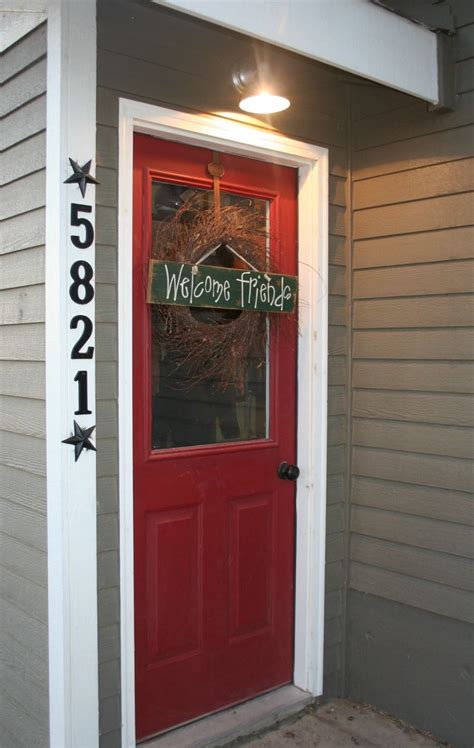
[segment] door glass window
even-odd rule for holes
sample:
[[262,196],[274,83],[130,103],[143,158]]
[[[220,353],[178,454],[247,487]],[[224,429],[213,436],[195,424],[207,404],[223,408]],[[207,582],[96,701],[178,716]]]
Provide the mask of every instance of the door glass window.
[[[243,380],[229,383],[224,389],[211,374],[195,382],[189,364],[175,353],[166,350],[166,345],[157,341],[156,326],[161,323],[152,306],[151,326],[152,406],[152,447],[154,450],[269,438],[269,376],[268,321],[266,327],[266,342],[264,348],[249,354]],[[213,206],[213,191],[156,181],[152,184],[152,213],[153,239],[158,223],[171,217],[187,200],[192,200],[193,208],[205,210]],[[247,207],[257,210],[261,217],[262,227],[268,230],[269,204],[267,200],[245,197],[222,191],[221,206]],[[240,311],[192,307],[191,312],[194,317],[205,324],[231,324]],[[205,264],[232,267],[236,261],[233,255],[226,247],[221,247],[205,260]]]

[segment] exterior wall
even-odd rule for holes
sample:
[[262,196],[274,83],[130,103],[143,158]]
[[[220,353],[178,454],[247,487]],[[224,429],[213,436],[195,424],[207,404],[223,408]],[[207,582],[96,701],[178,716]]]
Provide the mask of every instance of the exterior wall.
[[0,730],[2,744],[10,746],[45,746],[49,744],[48,711],[48,665],[45,440],[44,307],[45,175],[46,81],[46,23],[6,50],[2,58],[2,112],[3,116],[1,177],[2,265],[0,285],[0,329],[1,457],[0,504],[2,512],[0,551],[0,647],[2,651]]
[[377,87],[354,91],[352,149],[353,240],[352,456],[350,568],[349,572],[348,695],[377,705],[460,746],[472,745],[472,668],[469,624],[473,620],[472,573],[473,469],[473,326],[474,186],[474,83],[472,73],[474,50],[474,9],[471,3],[453,3],[458,30],[455,40],[457,99],[454,113],[430,114],[422,103]]
[[[98,416],[97,420],[99,595],[100,723],[102,747],[119,745],[120,713],[118,510],[117,376],[117,234],[118,96],[189,110],[216,112],[236,111],[235,94],[230,84],[231,69],[235,61],[254,55],[254,46],[243,37],[167,11],[157,6],[148,7],[122,0],[112,3],[98,0],[98,85],[97,176],[100,181],[97,191],[97,230],[96,291]],[[347,88],[329,68],[262,46],[260,52],[268,56],[273,67],[296,85],[295,106],[274,120],[281,130],[291,136],[330,148],[330,338],[328,488],[326,677],[325,686],[327,693],[339,693],[342,687],[345,565],[345,512],[347,343],[346,338],[346,211],[348,172],[346,122],[347,114]]]

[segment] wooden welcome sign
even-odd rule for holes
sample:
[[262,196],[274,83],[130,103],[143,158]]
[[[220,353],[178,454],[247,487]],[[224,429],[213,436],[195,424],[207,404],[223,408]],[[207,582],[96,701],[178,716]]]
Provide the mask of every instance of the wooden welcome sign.
[[196,265],[158,260],[150,260],[147,303],[243,310],[249,311],[291,313],[295,309],[297,290],[297,278],[293,276],[240,269],[232,269],[214,266]]

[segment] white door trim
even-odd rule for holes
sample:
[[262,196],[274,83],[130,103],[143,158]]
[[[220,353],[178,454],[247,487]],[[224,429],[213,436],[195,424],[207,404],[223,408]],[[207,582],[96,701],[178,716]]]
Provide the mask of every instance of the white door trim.
[[328,266],[328,150],[291,139],[282,135],[230,121],[216,116],[191,114],[133,101],[121,99],[119,110],[119,223],[118,276],[119,405],[120,556],[121,614],[122,747],[135,748],[134,614],[133,527],[133,458],[132,335],[132,258],[133,132],[138,131],[166,139],[214,149],[294,167],[299,170],[298,215],[300,282],[298,377],[298,463],[302,471],[297,486],[295,645],[294,684],[316,696],[322,693],[323,661],[326,494]]

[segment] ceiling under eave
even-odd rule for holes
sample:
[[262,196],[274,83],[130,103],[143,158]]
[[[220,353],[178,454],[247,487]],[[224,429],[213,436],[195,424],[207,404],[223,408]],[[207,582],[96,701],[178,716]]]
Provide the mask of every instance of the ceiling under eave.
[[432,103],[438,102],[438,52],[437,35],[428,29],[366,0],[303,0],[299,2],[292,0],[182,0],[149,0],[159,4],[231,29],[417,97]]

